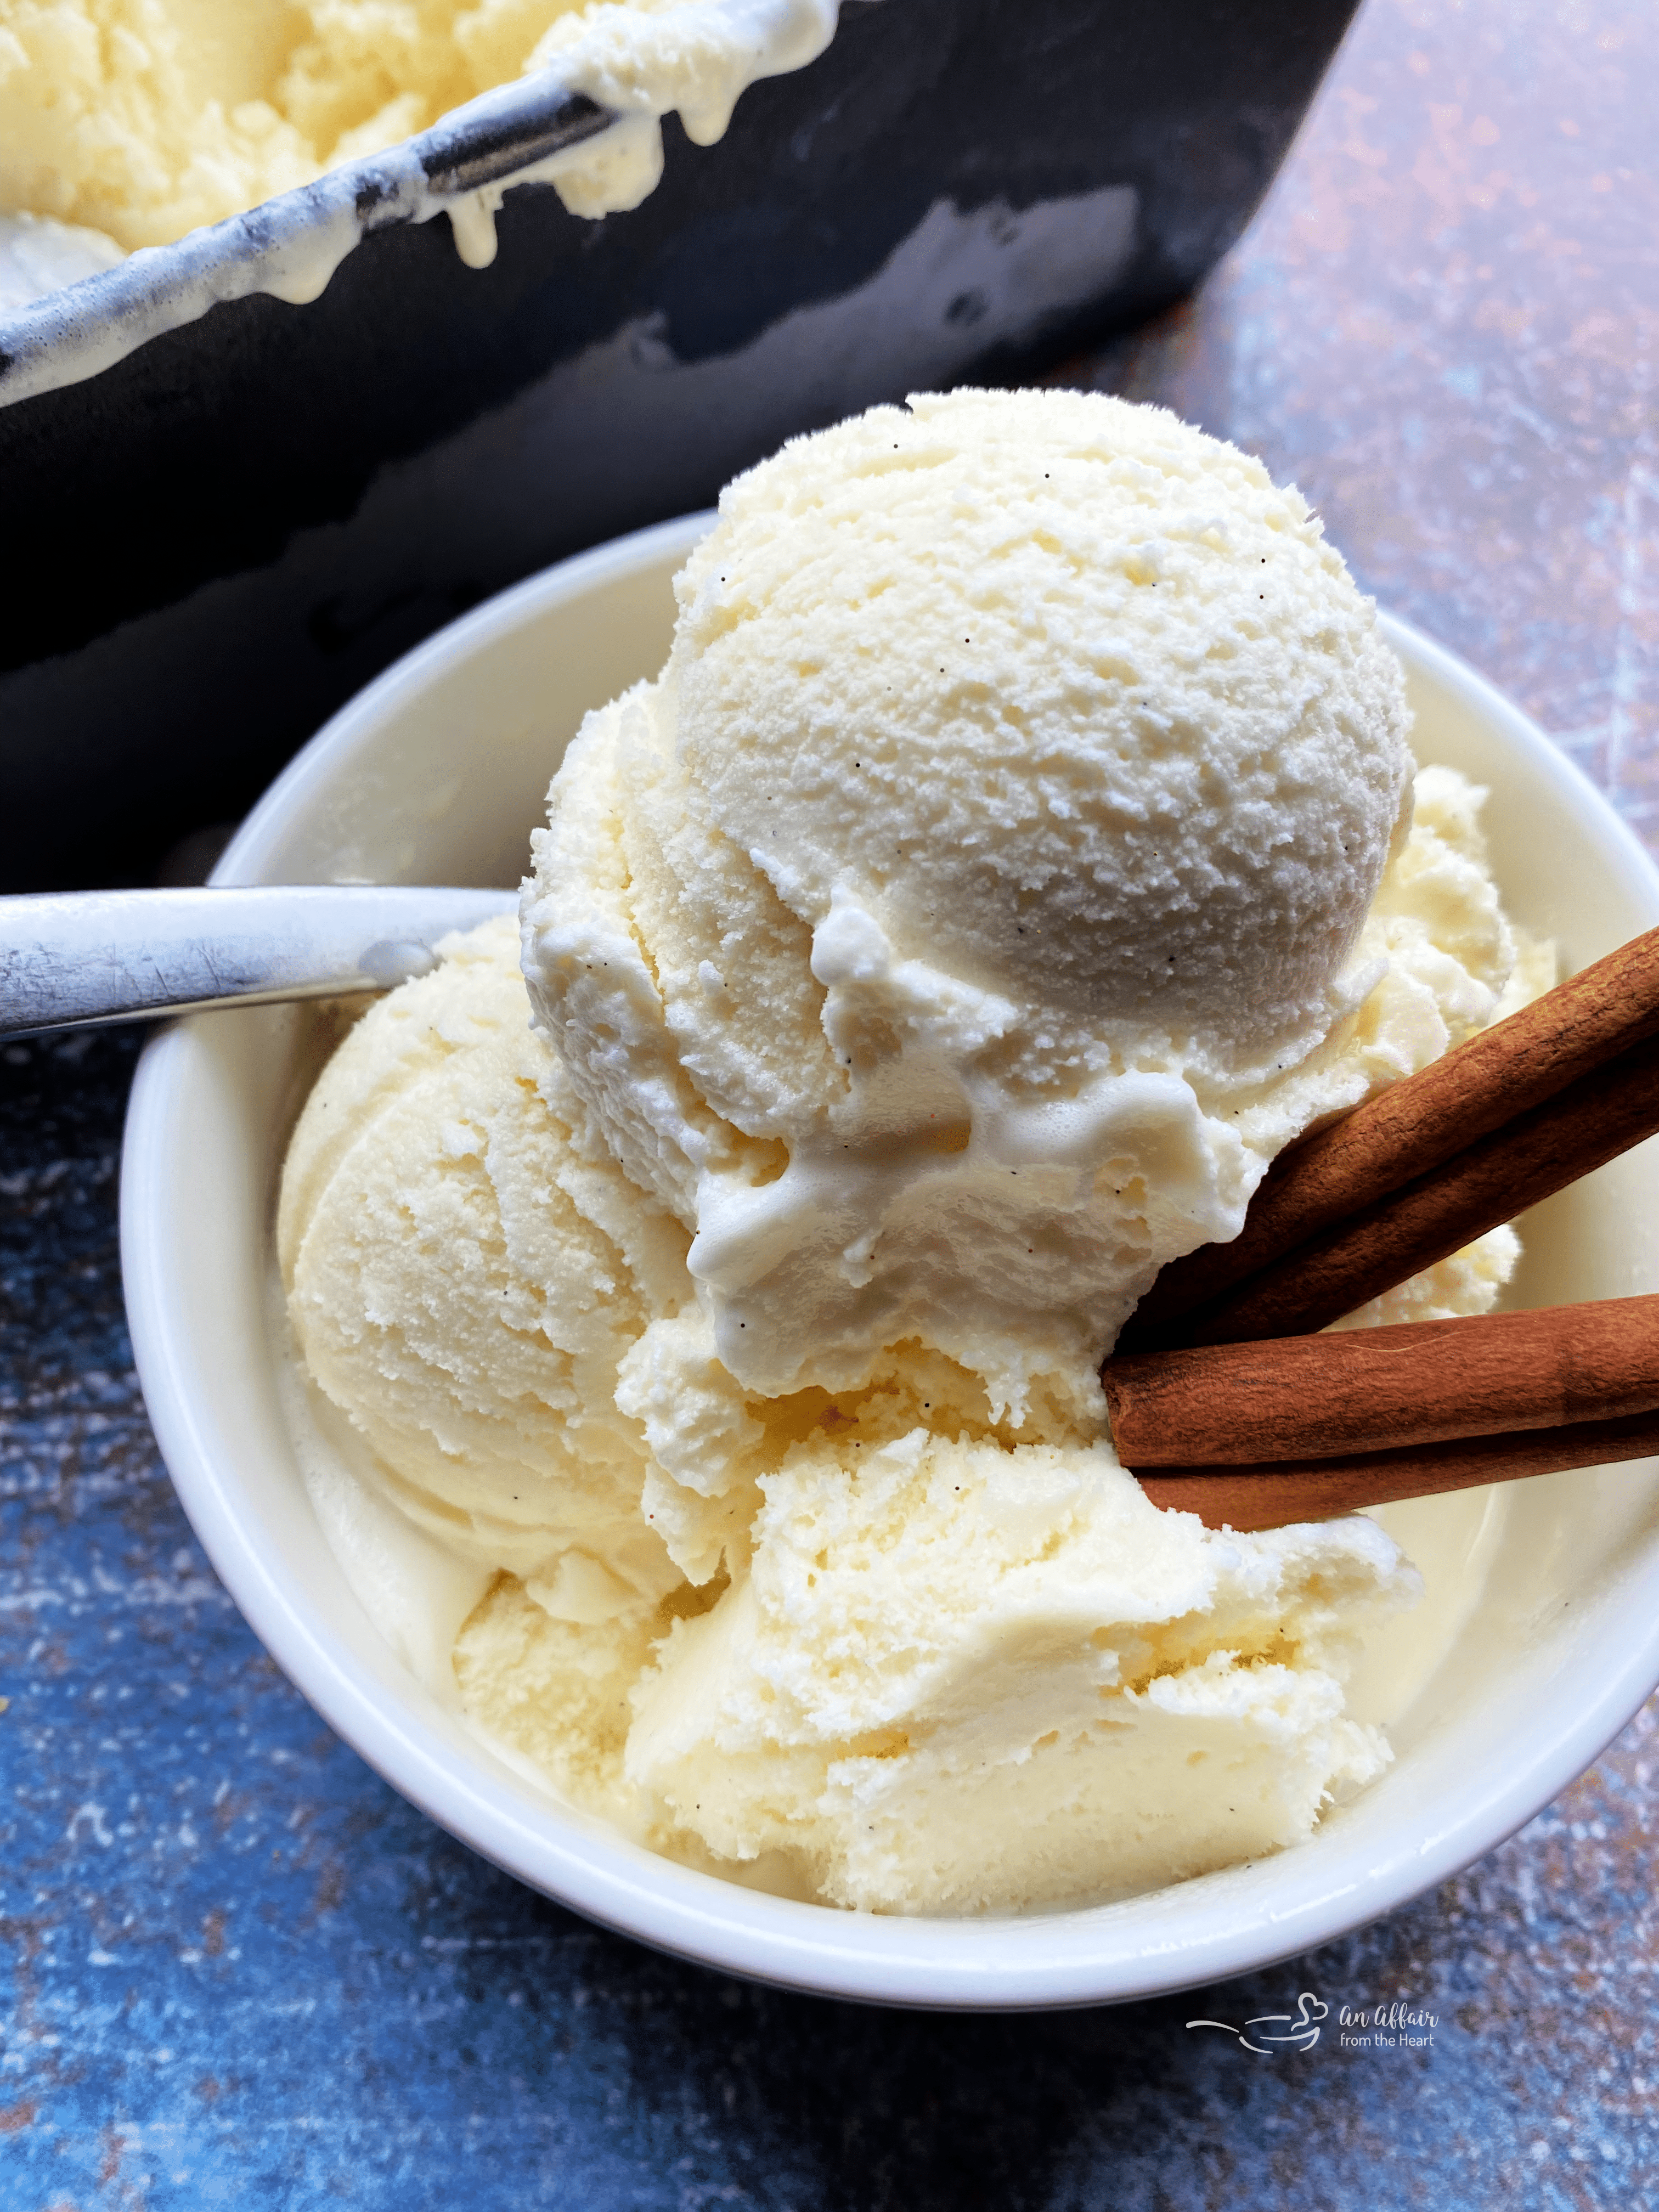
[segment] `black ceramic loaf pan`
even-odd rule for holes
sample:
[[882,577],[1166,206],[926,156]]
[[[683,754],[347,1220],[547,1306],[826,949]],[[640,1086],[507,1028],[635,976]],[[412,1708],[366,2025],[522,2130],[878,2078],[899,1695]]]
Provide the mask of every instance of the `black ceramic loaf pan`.
[[1237,237],[1266,190],[1352,11],[1352,0],[1175,0],[1130,9],[1082,0],[848,0],[831,48],[807,69],[751,88],[719,146],[695,149],[670,117],[663,182],[639,210],[592,223],[572,217],[546,185],[509,192],[492,266],[465,267],[441,220],[368,237],[308,306],[255,296],[218,306],[88,379],[0,405],[0,480],[12,579],[0,617],[0,890],[142,883],[187,832],[235,817],[324,718],[392,659],[481,598],[577,548],[712,500],[724,479],[793,434],[914,388],[1030,378],[1082,342],[1130,325],[1188,292]]

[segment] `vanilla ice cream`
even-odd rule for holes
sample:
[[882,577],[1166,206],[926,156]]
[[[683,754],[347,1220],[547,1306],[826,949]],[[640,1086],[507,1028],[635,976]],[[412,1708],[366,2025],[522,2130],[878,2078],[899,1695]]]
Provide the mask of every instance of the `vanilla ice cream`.
[[[680,623],[664,674],[589,718],[555,780],[515,945],[492,924],[363,1018],[313,1091],[289,1153],[278,1235],[289,1315],[311,1384],[350,1427],[363,1482],[473,1572],[453,1640],[453,1680],[473,1724],[564,1793],[665,1851],[840,1905],[900,1912],[1002,1910],[1124,1893],[1294,1843],[1390,1756],[1342,1687],[1362,1639],[1416,1596],[1419,1577],[1370,1519],[1238,1536],[1152,1507],[1113,1455],[1097,1366],[1164,1261],[1239,1227],[1253,1188],[1281,1146],[1547,985],[1548,956],[1516,940],[1491,881],[1473,786],[1435,767],[1413,775],[1399,669],[1306,506],[1248,459],[1158,412],[1073,393],[964,394],[881,410],[793,447],[737,483],[679,581]],[[1347,1324],[1489,1308],[1517,1252],[1503,1229]]]
[[676,1313],[689,1297],[679,1225],[629,1185],[610,1159],[581,1157],[559,1115],[563,1073],[529,1035],[510,919],[463,939],[435,973],[401,989],[352,1031],[316,1086],[288,1155],[278,1222],[278,1253],[307,1370],[325,1395],[349,1409],[398,1504],[412,1520],[491,1568],[509,1567],[553,1607],[578,1620],[652,1607],[682,1579],[638,1510],[646,1460],[636,1428],[614,1406],[617,1363],[651,1320]]
[[1107,1451],[946,1440],[920,1429],[862,1449],[834,1435],[793,1448],[765,1486],[751,1572],[708,1613],[678,1622],[638,1691],[624,1772],[715,1851],[740,1861],[764,1850],[793,1856],[819,1895],[861,1909],[929,1912],[1073,1902],[1179,1881],[1302,1839],[1325,1804],[1376,1778],[1390,1756],[1381,1733],[1345,1717],[1341,1684],[1364,1632],[1419,1595],[1418,1576],[1380,1529],[1363,1518],[1234,1538],[1212,1534],[1190,1515],[1158,1513]]
[[824,49],[835,31],[837,0],[432,0],[396,8],[369,0],[0,0],[0,214],[24,211],[100,234],[125,251],[166,243],[410,136],[465,102],[525,73],[547,68],[623,119],[548,175],[575,213],[592,216],[638,204],[661,174],[660,117],[677,109],[692,141],[708,145],[722,136],[741,90],[757,79],[804,66]]
[[[1499,922],[1440,993],[1448,1020],[1401,1043],[1396,1017],[1352,1018],[1384,971],[1372,902],[1410,804],[1402,679],[1364,600],[1297,495],[1274,488],[1261,465],[1161,412],[1094,395],[967,392],[872,412],[788,447],[727,489],[719,524],[682,574],[676,643],[663,676],[588,720],[556,781],[525,914],[525,965],[539,1023],[567,1066],[598,1141],[696,1233],[689,1260],[714,1357],[763,1395],[860,1388],[886,1348],[920,1337],[980,1377],[998,1417],[1100,1425],[1098,1360],[1162,1264],[1202,1243],[1231,1238],[1272,1157],[1317,1117],[1356,1103],[1379,1073],[1417,1064],[1490,1012],[1513,954]],[[1421,954],[1395,931],[1403,970]]]

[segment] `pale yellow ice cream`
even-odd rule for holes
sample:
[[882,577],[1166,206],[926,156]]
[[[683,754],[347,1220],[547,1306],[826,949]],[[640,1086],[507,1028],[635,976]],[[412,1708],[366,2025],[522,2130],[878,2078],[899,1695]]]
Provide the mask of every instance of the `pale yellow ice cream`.
[[[1162,412],[1088,394],[964,392],[872,412],[788,447],[727,489],[719,526],[686,566],[674,650],[661,677],[587,720],[555,782],[525,909],[525,968],[538,1015],[601,1143],[691,1230],[698,1315],[661,1335],[653,1370],[704,1356],[759,1394],[859,1389],[893,1344],[919,1337],[979,1377],[997,1416],[1037,1436],[1102,1427],[1097,1362],[1162,1265],[1199,1244],[1235,1237],[1256,1182],[1286,1142],[1488,1019],[1514,953],[1488,884],[1443,949],[1414,916],[1432,881],[1376,891],[1410,808],[1401,676],[1364,600],[1296,493],[1275,489],[1259,464]],[[1410,866],[1469,873],[1432,807]]]
[[636,1692],[624,1773],[716,1851],[741,1861],[765,1850],[793,1856],[820,1895],[861,1909],[922,1912],[1066,1903],[1155,1887],[1302,1840],[1325,1805],[1377,1776],[1390,1756],[1380,1732],[1345,1718],[1341,1682],[1364,1632],[1418,1595],[1418,1577],[1382,1532],[1364,1518],[1235,1538],[1209,1533],[1190,1515],[1158,1512],[1107,1450],[946,1440],[919,1428],[885,1443],[817,1437],[795,1448],[765,1483],[752,1570],[708,1615],[678,1623]]
[[637,204],[661,172],[659,116],[677,108],[694,141],[709,144],[725,131],[735,98],[755,78],[803,65],[826,46],[836,25],[836,0],[0,0],[0,212],[23,210],[100,232],[126,250],[165,243],[410,136],[461,104],[527,71],[546,67],[629,118],[555,181],[574,211],[589,216]]
[[[289,1311],[310,1376],[359,1431],[368,1480],[445,1548],[495,1576],[456,1638],[454,1672],[473,1721],[575,1801],[662,1849],[836,1902],[885,1910],[961,1910],[1120,1893],[1254,1856],[1306,1836],[1322,1807],[1382,1771],[1386,1741],[1345,1716],[1341,1682],[1357,1638],[1413,1595],[1413,1573],[1365,1521],[1231,1539],[1150,1507],[1109,1451],[1047,1411],[1049,1443],[1021,1445],[966,1370],[913,1343],[898,1348],[864,1391],[769,1401],[743,1394],[713,1359],[642,1373],[655,1324],[693,1322],[683,1230],[605,1158],[583,1156],[561,1063],[533,1034],[511,925],[493,923],[453,946],[437,974],[392,994],[356,1027],[312,1093],[289,1153],[279,1230]],[[1368,1065],[1407,1064],[1447,1019],[1425,971],[1455,1001],[1471,978],[1440,943],[1481,939],[1497,915],[1467,783],[1437,769],[1421,773],[1417,825],[1385,883],[1390,929],[1414,951],[1365,1006]],[[1515,1237],[1504,1229],[1417,1279],[1355,1321],[1424,1318],[1487,1309],[1514,1266]],[[1550,980],[1533,953],[1528,991]],[[696,1578],[670,1559],[665,1528]]]
[[410,1518],[489,1567],[508,1567],[563,1617],[592,1620],[652,1607],[682,1579],[638,1510],[646,1461],[637,1428],[614,1407],[617,1362],[652,1319],[673,1315],[688,1298],[683,1231],[629,1186],[608,1158],[583,1158],[561,1118],[562,1071],[529,1033],[511,921],[488,925],[457,945],[436,972],[398,991],[350,1033],[313,1091],[288,1154],[278,1222],[278,1249],[294,1327],[312,1380],[353,1419],[374,1455],[378,1475]]
[[[1152,1508],[1113,1455],[1095,1365],[1158,1264],[1237,1222],[1267,1162],[1299,1130],[1421,1066],[1551,980],[1503,917],[1465,779],[1409,763],[1397,668],[1307,511],[1249,462],[1162,416],[1074,395],[1021,394],[878,411],[744,479],[682,581],[682,623],[665,677],[590,719],[559,775],[525,904],[521,975],[510,928],[493,924],[364,1018],[307,1102],[284,1173],[280,1239],[289,1314],[311,1378],[357,1432],[368,1481],[480,1575],[454,1648],[454,1676],[473,1723],[563,1792],[663,1850],[855,1909],[998,1911],[1122,1893],[1291,1844],[1389,1758],[1382,1732],[1346,1713],[1342,1684],[1360,1639],[1419,1588],[1391,1540],[1365,1518],[1240,1537]],[[1504,1229],[1391,1294],[1352,1324],[1486,1310],[1516,1261]],[[988,656],[971,680],[948,676],[946,620]],[[974,557],[944,550],[957,517]]]

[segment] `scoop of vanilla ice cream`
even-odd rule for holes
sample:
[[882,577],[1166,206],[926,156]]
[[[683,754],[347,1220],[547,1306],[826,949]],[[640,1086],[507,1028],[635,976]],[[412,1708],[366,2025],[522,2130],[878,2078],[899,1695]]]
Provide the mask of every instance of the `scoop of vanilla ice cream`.
[[1410,802],[1403,679],[1364,600],[1295,490],[1276,489],[1259,463],[1158,410],[1075,392],[967,392],[915,398],[797,441],[727,489],[718,525],[681,574],[676,642],[661,677],[588,719],[554,784],[524,908],[526,971],[540,1025],[562,1059],[598,1138],[696,1235],[690,1255],[712,1352],[749,1389],[853,1389],[892,1345],[919,1337],[982,1377],[995,1407],[1023,1421],[1039,1382],[1080,1421],[1100,1419],[1096,1366],[1159,1266],[1194,1245],[1237,1235],[1250,1194],[1278,1149],[1370,1087],[1347,1045],[1387,948],[1361,936]]
[[640,1428],[615,1405],[618,1362],[653,1319],[671,1318],[689,1298],[684,1231],[604,1157],[586,1155],[570,1136],[571,1104],[561,1066],[532,1034],[510,917],[451,942],[437,970],[379,1002],[353,1029],[312,1092],[291,1141],[279,1200],[278,1252],[291,1322],[310,1378],[365,1439],[375,1480],[416,1523],[479,1564],[512,1570],[556,1619],[591,1625],[620,1613],[647,1613],[683,1579],[640,1507],[647,1453]]
[[1260,462],[1158,410],[1081,392],[963,391],[873,411],[791,446],[729,487],[716,529],[691,555],[676,586],[681,612],[665,683],[685,796],[816,932],[840,901],[872,918],[896,959],[940,960],[960,979],[1087,1025],[1118,1021],[1133,1043],[1149,1023],[1231,1065],[1249,1065],[1329,1018],[1329,990],[1375,895],[1408,775],[1401,676],[1364,599],[1298,495],[1275,487]]
[[817,1892],[848,1906],[916,1912],[1060,1905],[1182,1879],[1303,1839],[1326,1804],[1380,1773],[1390,1754],[1380,1731],[1345,1718],[1341,1682],[1359,1635],[1420,1592],[1419,1579],[1382,1530],[1362,1517],[1250,1536],[1212,1534],[1191,1515],[1157,1511],[1107,1448],[1006,1449],[916,1431],[885,1444],[819,1437],[793,1449],[765,1481],[751,1569],[702,1617],[678,1623],[636,1692],[626,1777],[718,1852],[741,1861],[770,1850],[793,1854]]

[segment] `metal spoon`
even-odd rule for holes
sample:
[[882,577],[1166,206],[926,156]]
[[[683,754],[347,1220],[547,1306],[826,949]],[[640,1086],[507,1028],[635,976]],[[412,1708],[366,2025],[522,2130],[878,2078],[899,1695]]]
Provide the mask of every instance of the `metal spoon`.
[[326,885],[226,887],[80,892],[0,897],[0,1036],[153,1017],[160,1013],[385,990],[433,969],[441,938],[516,908],[517,891],[453,888]]

